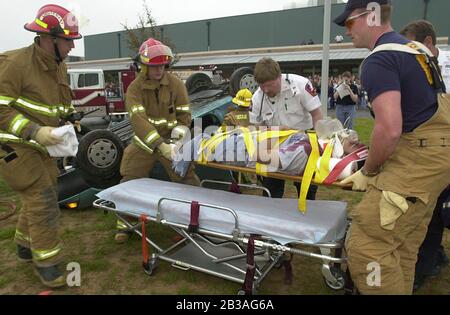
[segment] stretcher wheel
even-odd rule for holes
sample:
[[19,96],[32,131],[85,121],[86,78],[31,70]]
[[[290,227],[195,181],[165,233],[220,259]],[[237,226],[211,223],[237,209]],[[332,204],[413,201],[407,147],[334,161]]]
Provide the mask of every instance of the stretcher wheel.
[[346,284],[346,276],[344,272],[339,268],[338,268],[334,266],[330,268],[331,273],[333,276],[335,280],[331,281],[325,278],[324,279],[325,283],[327,287],[333,290],[343,290]]
[[[258,295],[259,285],[258,285],[254,283],[253,282],[252,289],[252,295]],[[237,292],[237,295],[246,295],[245,290],[241,289]]]
[[142,264],[145,274],[147,274],[148,276],[152,276],[153,272],[157,267],[157,261],[154,257],[147,262]]

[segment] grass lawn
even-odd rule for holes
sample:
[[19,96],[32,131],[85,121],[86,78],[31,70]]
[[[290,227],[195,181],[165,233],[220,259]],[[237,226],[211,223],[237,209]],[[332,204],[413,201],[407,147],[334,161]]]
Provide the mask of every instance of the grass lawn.
[[[193,294],[197,295],[212,294],[216,295],[235,294],[241,288],[238,284],[193,271],[184,271],[174,268],[162,261],[152,277],[145,275],[141,267],[141,240],[134,236],[127,244],[118,245],[114,242],[115,216],[93,209],[83,211],[61,210],[60,232],[64,245],[66,263],[77,262],[81,265],[81,287],[57,289],[54,294],[68,295],[73,294],[169,294],[176,295]],[[0,221],[0,294],[35,294],[47,290],[34,275],[30,264],[22,264],[17,261],[13,240],[17,218],[17,214]],[[279,294],[295,295],[300,294],[312,294],[317,295],[342,294],[342,291],[336,292],[329,289],[324,285],[320,269],[320,262],[314,259],[296,256],[293,261],[294,281],[292,285],[284,285],[284,269],[274,270],[262,283],[259,293],[268,295]],[[333,188],[319,187],[318,199],[347,201],[349,212],[360,201],[363,194]],[[429,280],[417,294],[448,294],[450,290],[450,271],[447,267],[440,276]],[[161,225],[149,224],[149,232],[158,243],[169,244],[175,235],[172,230]],[[356,128],[363,142],[368,143],[373,121],[369,118],[356,119]],[[0,179],[0,192],[2,197],[11,198],[18,204],[19,202]],[[443,243],[448,253],[450,249],[450,237],[447,230]],[[295,197],[295,187],[291,186],[285,194]],[[0,203],[0,217],[8,210]]]

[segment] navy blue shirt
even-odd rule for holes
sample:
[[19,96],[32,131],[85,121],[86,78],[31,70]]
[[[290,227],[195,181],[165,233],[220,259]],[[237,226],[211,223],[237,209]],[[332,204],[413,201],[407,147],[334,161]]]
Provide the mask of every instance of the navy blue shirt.
[[[361,73],[361,80],[364,88],[368,95],[370,103],[378,96],[385,92],[392,91],[401,91],[401,106],[403,121],[403,133],[410,132],[432,117],[437,110],[437,95],[433,88],[428,82],[424,71],[418,62],[415,55],[409,54],[404,52],[390,51],[381,51],[369,56],[365,61]],[[395,32],[389,32],[381,36],[374,47],[388,43],[394,43],[405,44],[409,42],[406,38]]]

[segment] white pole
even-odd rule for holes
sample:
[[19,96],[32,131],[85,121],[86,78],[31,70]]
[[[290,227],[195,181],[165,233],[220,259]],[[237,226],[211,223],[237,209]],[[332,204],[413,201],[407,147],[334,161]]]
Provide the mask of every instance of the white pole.
[[325,118],[327,115],[328,93],[329,69],[329,61],[330,39],[330,35],[331,13],[331,0],[325,0],[324,5],[324,13],[323,36],[323,44],[322,67],[321,76],[322,80],[321,85],[321,95],[322,111]]

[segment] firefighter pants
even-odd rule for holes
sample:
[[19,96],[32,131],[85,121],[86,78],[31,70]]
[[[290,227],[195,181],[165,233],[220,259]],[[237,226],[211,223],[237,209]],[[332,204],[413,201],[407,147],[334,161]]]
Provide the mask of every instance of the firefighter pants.
[[[130,144],[125,150],[122,160],[120,170],[122,177],[121,183],[135,179],[147,178],[158,160],[160,162],[170,178],[172,182],[181,183],[196,186],[200,186],[200,181],[195,172],[194,165],[191,165],[185,177],[181,177],[172,170],[172,162],[166,159],[156,152],[151,154],[141,149],[134,144]],[[117,220],[117,230],[128,230],[127,226],[120,220]]]
[[408,201],[409,209],[396,220],[394,230],[383,229],[380,224],[380,201],[383,192],[370,185],[363,199],[353,212],[353,220],[349,231],[347,235],[346,246],[348,257],[348,263],[352,279],[355,285],[362,294],[412,294],[417,255],[420,245],[424,240],[428,225],[432,216],[437,197],[431,198],[427,205],[418,199],[413,202]]
[[61,243],[58,235],[59,217],[60,213],[57,196],[57,177],[59,173],[55,160],[51,158],[47,155],[29,147],[22,145],[11,145],[18,157],[8,162],[3,159],[0,160],[0,174],[8,185],[13,190],[20,196],[22,205],[19,216],[15,237],[15,242],[24,247],[31,249],[34,263],[38,266],[43,267],[52,266],[58,264],[61,258]]

